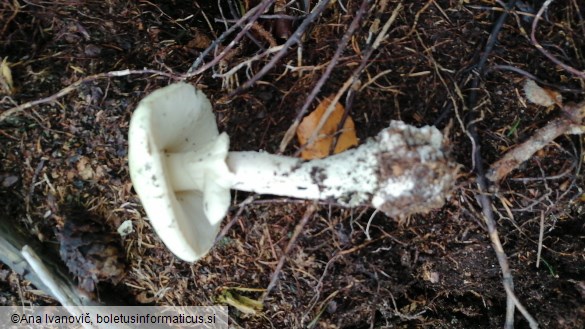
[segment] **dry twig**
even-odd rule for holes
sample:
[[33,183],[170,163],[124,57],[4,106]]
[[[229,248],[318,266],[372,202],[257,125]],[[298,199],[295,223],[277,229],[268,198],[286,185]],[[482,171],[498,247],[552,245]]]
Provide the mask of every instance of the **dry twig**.
[[271,277],[270,282],[262,296],[261,299],[263,302],[274,287],[278,281],[279,276],[285,261],[296,241],[302,232],[304,227],[307,223],[310,218],[312,218],[316,208],[314,204],[313,204],[308,207],[303,216],[301,220],[296,226],[294,230],[293,234],[288,243]]
[[553,1],[554,0],[546,0],[536,15],[532,23],[532,29],[530,37],[533,44],[537,49],[554,63],[574,75],[582,79],[585,79],[585,71],[580,71],[571,66],[564,63],[559,60],[554,56],[545,50],[536,39],[535,33],[538,23],[544,12]]
[[87,297],[79,294],[79,289],[77,289],[68,282],[63,280],[62,277],[57,276],[43,261],[29,245],[25,245],[21,251],[22,258],[26,260],[32,271],[37,275],[39,279],[46,288],[48,293],[55,297],[62,305],[66,307],[69,312],[74,315],[78,315],[80,311],[78,307],[84,305],[99,305],[94,303]]
[[[259,17],[275,0],[264,0],[262,3],[251,9],[244,15],[233,25],[212,42],[210,46],[204,50],[194,62],[186,73],[185,78],[191,77],[201,73],[215,65],[225,57],[234,47],[238,42],[252,27]],[[229,35],[242,26],[244,26],[238,35],[217,55],[208,63],[202,66],[201,65],[208,54],[219,46],[219,44],[225,40]]]
[[565,86],[560,86],[540,79],[531,73],[517,67],[509,65],[493,65],[487,70],[492,71],[511,71],[519,74],[538,83],[538,84],[553,87],[558,90],[564,92],[568,92],[578,94],[584,94],[585,90],[581,89],[570,88]]
[[120,77],[129,75],[146,74],[151,74],[165,76],[174,79],[179,79],[180,77],[171,73],[148,69],[140,70],[131,70],[127,69],[127,70],[114,71],[92,75],[81,79],[62,89],[58,92],[50,96],[32,101],[28,102],[22,104],[0,113],[0,122],[5,121],[8,117],[16,115],[25,110],[37,105],[54,102],[58,99],[67,95],[83,84],[97,80],[107,78]]
[[[377,36],[370,45],[363,57],[359,66],[344,83],[333,98],[321,119],[318,125],[315,129],[315,133],[311,136],[306,145],[311,145],[316,140],[318,132],[322,129],[325,123],[343,94],[356,82],[368,63],[368,60],[386,37],[388,30],[402,9],[402,4],[398,4],[394,10],[391,16],[387,21]],[[316,96],[325,81],[322,77],[314,88],[302,109],[298,114],[290,128],[287,131],[280,144],[279,152],[283,152],[287,145],[292,139],[297,128],[312,100],[311,95]],[[336,65],[336,61],[331,60],[330,66]],[[297,151],[297,153],[301,153],[302,148]]]
[[480,139],[476,124],[477,122],[475,107],[477,103],[477,92],[480,83],[480,79],[483,75],[486,62],[488,57],[496,43],[497,37],[508,15],[508,11],[515,6],[515,0],[511,0],[507,5],[504,12],[500,15],[493,28],[477,66],[477,75],[473,78],[471,91],[469,97],[469,108],[471,110],[467,119],[467,129],[473,145],[472,156],[479,192],[476,197],[479,202],[482,209],[489,236],[499,264],[502,272],[504,288],[507,296],[507,302],[505,328],[512,329],[514,325],[514,313],[515,307],[518,308],[533,329],[538,327],[536,320],[529,314],[514,294],[513,279],[505,252],[500,241],[494,217],[492,206],[492,201],[487,193],[488,189],[488,184],[483,167],[483,163],[480,148]]
[[261,70],[252,77],[246,81],[243,85],[238,87],[231,95],[237,94],[253,85],[255,83],[272,69],[279,60],[287,54],[289,49],[290,49],[295,45],[301,43],[301,37],[313,22],[325,9],[329,1],[325,0],[321,0],[307,17],[303,21],[297,29],[283,45],[281,50],[275,54],[267,64],[263,66]]
[[537,130],[535,134],[526,141],[506,153],[502,158],[491,165],[486,176],[490,181],[497,182],[501,181],[506,175],[532,156],[535,153],[561,135],[566,134],[581,134],[585,133],[585,127],[582,122],[585,117],[585,101],[578,104],[572,104],[564,106],[564,112],[562,116],[550,122],[545,126]]
[[[283,152],[292,139],[302,119],[305,115],[309,107],[320,91],[326,80],[329,78],[341,55],[346,48],[347,43],[358,27],[365,13],[370,2],[369,0],[364,0],[350,25],[338,43],[336,51],[320,78],[305,101],[302,108],[297,114],[295,120],[291,126],[287,131],[280,145],[279,151]],[[325,122],[327,120],[337,101],[331,103],[323,117]],[[315,132],[318,132],[320,128],[316,128]]]
[[230,229],[241,216],[247,205],[251,204],[254,200],[258,198],[258,196],[257,195],[253,195],[248,197],[238,205],[238,209],[237,213],[233,216],[232,220],[222,228],[221,232],[218,235],[215,240],[215,245],[225,236]]
[[541,254],[542,250],[544,233],[544,224],[545,214],[543,210],[542,212],[541,210],[539,228],[540,226],[539,233],[537,254],[537,256],[536,268],[539,268],[539,266],[541,258]]

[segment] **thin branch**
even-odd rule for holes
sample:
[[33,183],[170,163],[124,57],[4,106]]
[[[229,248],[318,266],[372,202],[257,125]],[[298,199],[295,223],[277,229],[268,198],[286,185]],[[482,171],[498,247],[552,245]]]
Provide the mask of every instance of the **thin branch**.
[[[347,92],[345,104],[344,113],[336,129],[337,133],[333,137],[333,141],[331,144],[329,151],[329,155],[333,155],[334,151],[336,148],[343,129],[351,111],[356,96],[356,92],[363,90],[364,86],[369,84],[371,82],[362,85],[358,79],[358,78],[366,67],[368,62],[374,51],[378,48],[380,43],[386,36],[387,31],[394,20],[401,9],[401,5],[394,9],[390,19],[386,23],[382,31],[385,33],[377,35],[376,42],[366,49],[366,55],[362,57],[360,64],[353,76],[354,78],[351,87]],[[371,23],[367,43],[370,44],[371,38],[379,27],[381,17],[383,12],[385,12],[388,5],[388,0],[382,0],[375,6],[378,12],[376,17]],[[383,35],[383,39],[379,37]]]
[[274,287],[278,281],[279,276],[283,266],[286,259],[296,242],[296,241],[302,232],[304,227],[308,221],[312,217],[316,210],[316,206],[312,203],[307,209],[304,214],[300,222],[296,226],[294,230],[293,234],[288,243],[271,277],[271,280],[261,298],[262,301],[264,301]]
[[237,213],[233,216],[232,220],[222,228],[221,232],[218,235],[215,240],[214,245],[217,245],[220,240],[225,236],[230,229],[240,217],[245,209],[247,205],[248,205],[255,201],[258,197],[257,195],[253,195],[248,197],[238,205],[238,209]]
[[36,253],[30,246],[26,245],[22,248],[21,253],[22,257],[26,260],[32,270],[38,277],[45,287],[47,287],[49,293],[53,296],[72,314],[77,315],[79,309],[75,306],[79,306],[92,302],[85,297],[77,294],[77,290],[66,282],[65,283],[50,270]]
[[250,66],[254,62],[268,55],[282,50],[284,46],[276,46],[270,48],[265,51],[250,58],[238,64],[233,67],[228,71],[224,73],[215,73],[211,76],[214,78],[228,78],[235,74],[240,69],[245,66]]
[[553,1],[554,0],[546,0],[536,15],[532,23],[532,28],[530,37],[533,44],[539,51],[557,65],[561,67],[570,73],[582,79],[585,79],[585,71],[580,71],[564,63],[559,60],[554,56],[545,50],[537,40],[536,41],[535,33],[538,23],[544,12]]
[[538,151],[558,137],[564,134],[581,134],[585,133],[585,127],[581,123],[585,116],[585,100],[579,104],[564,106],[564,111],[563,116],[551,121],[545,126],[537,130],[528,140],[509,151],[500,159],[491,165],[486,176],[490,181],[497,182],[501,181],[507,175],[525,161],[532,157],[532,155]]
[[540,220],[539,226],[540,225],[538,242],[537,255],[536,268],[539,268],[540,261],[541,259],[541,255],[543,243],[544,231],[544,223],[545,215],[544,211],[541,211]]
[[[354,86],[357,81],[369,62],[369,59],[377,49],[383,40],[387,38],[387,33],[390,27],[394,22],[398,14],[402,9],[402,4],[399,3],[394,10],[391,16],[386,22],[377,36],[369,48],[365,52],[359,66],[355,69],[350,77],[345,82],[335,95],[325,112],[307,143],[307,145],[312,145],[318,137],[318,132],[320,132],[324,126],[328,118],[334,110],[336,104],[344,93],[351,87]],[[304,148],[302,148],[296,152],[299,153]]]
[[235,91],[231,93],[232,96],[250,87],[271,70],[278,61],[287,54],[289,49],[291,49],[293,45],[300,43],[301,38],[305,31],[314,20],[325,10],[326,6],[329,2],[328,0],[321,0],[314,9],[303,21],[297,29],[284,44],[282,50],[275,54],[273,58],[256,74],[242,85],[238,87]]
[[[359,66],[345,82],[335,95],[330,104],[326,110],[314,132],[307,143],[307,145],[311,145],[317,137],[317,133],[322,129],[327,119],[334,109],[336,104],[344,93],[355,83],[367,64],[369,59],[380,44],[387,36],[387,32],[399,13],[402,9],[402,4],[399,3],[394,10],[392,14],[366,52],[363,57]],[[291,126],[287,131],[280,145],[279,152],[283,152],[287,145],[291,141],[300,122],[312,100],[310,97],[317,94],[325,81],[323,78],[324,74],[315,87]],[[331,60],[330,66],[335,64],[335,61]],[[299,154],[302,148],[297,151]]]
[[[250,30],[259,17],[275,0],[265,0],[257,6],[251,9],[244,15],[231,27],[214,40],[210,46],[203,51],[190,67],[185,76],[186,78],[194,76],[201,73],[215,65],[225,57],[245,34]],[[246,24],[234,39],[216,56],[208,63],[200,67],[199,67],[203,62],[206,56],[222,42],[233,32],[245,24]]]
[[127,69],[127,70],[114,71],[92,75],[83,78],[62,89],[58,92],[50,96],[21,104],[8,110],[7,110],[0,114],[0,123],[10,117],[19,114],[23,111],[37,105],[54,102],[75,90],[82,84],[97,80],[106,78],[119,77],[130,75],[147,74],[151,74],[165,76],[177,80],[181,78],[181,77],[171,73],[148,69],[138,70],[131,70]]
[[[350,25],[340,40],[337,45],[336,51],[320,78],[305,101],[302,108],[298,113],[293,123],[286,133],[280,145],[279,150],[282,153],[294,137],[296,130],[302,119],[305,115],[309,107],[320,91],[326,80],[328,79],[346,47],[349,40],[359,26],[370,2],[369,0],[364,0]],[[332,102],[330,106],[334,107],[336,103]],[[325,118],[329,117],[324,115]]]
[[484,75],[484,68],[490,53],[495,45],[498,35],[508,15],[510,9],[514,8],[516,1],[511,0],[494,25],[487,42],[482,55],[477,65],[477,74],[472,81],[471,91],[469,97],[469,107],[470,111],[467,120],[467,129],[473,144],[472,158],[474,165],[479,192],[476,196],[481,206],[490,239],[503,275],[503,283],[507,297],[507,302],[505,328],[512,329],[514,325],[514,311],[515,307],[519,309],[529,323],[531,328],[537,328],[538,324],[522,305],[514,294],[513,279],[506,256],[499,238],[492,208],[492,202],[488,194],[488,184],[483,167],[483,163],[480,149],[481,141],[476,124],[477,122],[475,107],[477,103],[477,91],[479,87],[481,77]]
[[575,93],[580,94],[584,94],[585,90],[581,89],[568,88],[563,86],[559,86],[555,84],[551,83],[545,81],[540,79],[531,73],[517,67],[509,65],[493,65],[487,69],[486,73],[492,71],[503,70],[515,72],[538,83],[538,84],[553,87],[558,90],[565,92]]

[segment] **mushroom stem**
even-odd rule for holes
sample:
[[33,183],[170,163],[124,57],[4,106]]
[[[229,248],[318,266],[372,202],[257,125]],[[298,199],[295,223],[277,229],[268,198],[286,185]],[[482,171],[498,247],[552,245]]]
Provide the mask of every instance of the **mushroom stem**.
[[222,187],[228,189],[232,186],[233,176],[230,172],[225,162],[229,147],[229,137],[226,133],[222,133],[214,140],[196,150],[177,152],[165,152],[167,171],[169,172],[170,182],[176,192],[197,190],[200,191],[204,190],[210,181]]
[[369,142],[358,148],[325,158],[307,161],[297,158],[271,154],[264,152],[229,152],[226,162],[230,170],[234,175],[233,189],[258,193],[317,200],[330,200],[348,206],[354,206],[368,202],[377,186],[376,176],[376,143]]
[[[226,135],[220,135],[217,140],[197,151],[167,155],[167,162],[172,184],[177,191],[214,189],[216,183],[219,187],[258,193],[317,200],[327,200],[346,206],[370,205],[380,209],[390,216],[400,216],[418,212],[424,212],[442,205],[452,188],[456,169],[442,151],[443,140],[441,132],[433,127],[416,128],[395,120],[389,127],[359,147],[327,158],[305,161],[301,159],[262,152],[227,152],[229,141]],[[205,186],[210,183],[209,175],[214,175],[212,186]]]

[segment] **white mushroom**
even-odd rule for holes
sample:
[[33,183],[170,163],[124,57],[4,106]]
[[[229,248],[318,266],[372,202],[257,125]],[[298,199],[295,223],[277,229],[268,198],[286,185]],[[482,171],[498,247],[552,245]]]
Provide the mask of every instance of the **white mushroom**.
[[306,161],[296,158],[259,152],[228,152],[230,138],[224,133],[219,135],[210,103],[204,94],[187,83],[177,83],[156,91],[141,101],[131,120],[129,136],[129,164],[132,181],[156,232],[174,254],[185,261],[196,261],[209,251],[230,204],[230,189],[316,200],[328,200],[341,205],[351,207],[367,204],[381,210],[389,216],[400,216],[427,211],[442,206],[454,184],[456,167],[442,151],[443,137],[440,131],[433,127],[416,128],[399,121],[392,121],[389,127],[359,147],[322,159]]

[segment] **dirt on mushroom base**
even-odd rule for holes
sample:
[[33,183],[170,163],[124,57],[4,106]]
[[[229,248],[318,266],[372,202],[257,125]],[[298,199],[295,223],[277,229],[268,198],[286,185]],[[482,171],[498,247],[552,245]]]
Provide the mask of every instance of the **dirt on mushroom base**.
[[[210,305],[224,286],[265,288],[295,226],[304,213],[305,203],[266,198],[246,206],[237,222],[205,261],[193,265],[177,262],[155,236],[131,187],[126,165],[126,135],[130,113],[144,93],[169,82],[165,79],[144,76],[97,81],[86,85],[55,103],[41,105],[23,115],[0,123],[0,174],[2,211],[30,231],[31,237],[54,245],[54,219],[48,211],[70,199],[83,199],[113,232],[126,218],[133,221],[135,232],[124,239],[132,269],[115,291],[128,292],[127,303]],[[318,327],[362,328],[390,326],[426,326],[451,328],[500,327],[503,322],[505,299],[498,267],[472,197],[473,185],[463,185],[446,208],[399,223],[376,214],[368,230],[372,240],[365,239],[365,229],[373,209],[342,210],[324,205],[306,227],[284,266],[277,287],[267,300],[262,315],[249,316],[232,309],[232,319],[247,328],[296,327],[315,321]],[[85,75],[121,69],[149,67],[185,71],[203,47],[195,42],[215,37],[202,15],[212,19],[220,17],[214,3],[201,8],[192,2],[180,1],[173,7],[164,2],[133,3],[88,1],[74,7],[67,0],[52,4],[24,5],[16,12],[9,2],[0,4],[3,27],[0,42],[1,55],[9,58],[16,89],[12,97],[17,104],[47,96]],[[514,176],[533,180],[510,180],[503,185],[495,206],[502,216],[498,228],[513,269],[516,293],[544,328],[582,328],[585,324],[583,238],[583,199],[569,200],[584,183],[573,167],[580,148],[578,138],[560,138],[519,169]],[[368,71],[372,77],[391,68],[357,95],[352,108],[359,138],[373,136],[393,118],[419,125],[438,123],[442,127],[456,115],[447,109],[457,91],[440,83],[442,76],[462,85],[467,68],[475,63],[477,49],[484,44],[498,12],[485,8],[458,7],[445,0],[427,6],[422,2],[406,6]],[[261,84],[221,106],[222,81],[205,74],[200,82],[217,103],[218,123],[231,135],[234,149],[274,151],[321,71],[291,74],[281,79],[278,69]],[[507,147],[519,142],[557,113],[523,105],[515,90],[521,87],[521,76],[494,70],[482,85],[485,119],[480,126],[484,138],[483,155],[488,164],[498,159]],[[507,24],[500,35],[496,64],[507,63],[537,74],[540,78],[576,88],[579,84],[557,69],[523,39],[516,24]],[[303,49],[303,63],[319,66],[334,53],[337,40],[353,17],[334,4],[312,29]],[[543,22],[538,35],[551,44],[583,47],[571,2],[551,6],[548,19],[572,27],[558,34],[558,27]],[[0,304],[20,304],[19,290],[25,300],[40,304],[51,302],[35,294],[33,289],[3,266],[0,270]],[[323,95],[334,93],[361,57],[350,48],[323,89]],[[452,137],[454,155],[469,173],[471,144],[456,123]],[[536,267],[540,214],[545,214],[544,246],[540,266]],[[569,49],[563,58],[577,67],[585,67],[582,57]],[[236,63],[254,51],[252,42],[247,41],[244,49],[230,60]],[[352,13],[360,3],[350,0],[346,5]],[[366,27],[355,40],[365,40],[369,31]],[[3,110],[13,106],[5,97],[0,104]],[[529,23],[520,15],[517,21],[529,30]],[[246,197],[236,193],[235,200],[242,201]],[[560,178],[543,181],[542,175]],[[211,24],[219,33],[222,26]]]

